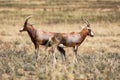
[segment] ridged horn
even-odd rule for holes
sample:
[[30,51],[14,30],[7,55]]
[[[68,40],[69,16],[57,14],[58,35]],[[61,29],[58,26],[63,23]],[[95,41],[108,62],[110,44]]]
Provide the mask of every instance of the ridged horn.
[[82,17],[82,20],[88,25],[90,25],[87,19]]

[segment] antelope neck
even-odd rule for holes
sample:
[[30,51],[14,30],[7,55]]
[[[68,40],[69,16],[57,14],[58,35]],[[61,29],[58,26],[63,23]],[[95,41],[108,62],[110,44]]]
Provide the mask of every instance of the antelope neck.
[[36,37],[36,29],[35,28],[31,26],[32,27],[29,27],[27,31],[32,41],[34,42]]
[[84,41],[85,37],[86,39],[87,33],[85,29],[84,29],[80,32],[81,38],[82,40],[80,41]]

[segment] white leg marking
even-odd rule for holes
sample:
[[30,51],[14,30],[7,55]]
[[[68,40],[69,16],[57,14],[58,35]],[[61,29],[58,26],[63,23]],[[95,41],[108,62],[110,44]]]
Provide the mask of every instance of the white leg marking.
[[38,51],[39,50],[35,49],[35,54],[36,62],[38,59]]
[[74,48],[74,56],[73,61],[74,63],[78,63],[77,56],[77,51],[78,47],[76,45]]
[[56,58],[55,54],[55,50],[54,48],[53,57],[53,63],[56,64]]

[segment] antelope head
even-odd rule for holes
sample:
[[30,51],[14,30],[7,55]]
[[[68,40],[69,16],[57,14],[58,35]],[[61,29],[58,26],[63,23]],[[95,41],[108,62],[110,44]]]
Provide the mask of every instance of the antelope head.
[[94,37],[94,34],[91,29],[89,22],[84,18],[83,19],[83,20],[85,23],[86,24],[85,29],[87,33],[88,36],[93,37]]
[[23,26],[24,27],[19,30],[21,32],[29,30],[28,29],[28,27],[32,26],[32,25],[28,23],[28,19],[29,19],[33,16],[28,16],[30,17],[27,17]]

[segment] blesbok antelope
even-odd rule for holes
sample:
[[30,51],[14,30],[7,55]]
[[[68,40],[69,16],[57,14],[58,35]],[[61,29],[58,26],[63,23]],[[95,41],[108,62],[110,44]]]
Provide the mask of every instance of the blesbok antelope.
[[[20,32],[27,31],[31,39],[34,44],[35,50],[36,60],[37,62],[38,56],[39,45],[41,45],[45,46],[46,44],[49,40],[49,38],[54,36],[55,33],[51,32],[46,32],[40,29],[36,29],[32,24],[28,23],[28,19],[32,18],[31,17],[32,16],[27,17],[24,24],[22,30],[21,28]],[[48,44],[48,46],[51,46],[49,43]]]
[[86,26],[84,26],[80,32],[76,32],[66,33],[58,33],[54,34],[54,37],[50,37],[52,38],[48,41],[52,43],[52,47],[51,50],[53,53],[56,47],[60,52],[62,56],[62,60],[63,58],[66,59],[65,51],[63,47],[59,45],[61,45],[61,44],[66,47],[73,47],[74,55],[74,60],[73,58],[74,62],[77,62],[77,54],[78,48],[83,41],[84,41],[87,36],[93,37],[94,35],[91,29],[89,22],[85,19],[82,20],[85,22]]

